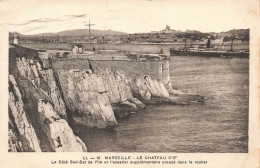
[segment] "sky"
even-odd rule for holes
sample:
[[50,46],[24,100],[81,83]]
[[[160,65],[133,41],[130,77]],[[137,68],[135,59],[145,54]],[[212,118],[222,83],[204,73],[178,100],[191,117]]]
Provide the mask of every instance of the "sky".
[[0,25],[2,30],[9,31],[16,31],[25,34],[34,34],[50,32],[56,32],[73,29],[80,29],[89,28],[85,25],[90,21],[94,24],[91,28],[101,30],[107,30],[109,29],[129,33],[137,33],[154,31],[158,31],[164,29],[167,23],[172,29],[184,31],[187,30],[198,30],[204,32],[218,32],[242,28],[251,28],[259,12],[258,1],[232,0],[130,0],[81,0],[18,0],[0,0]]

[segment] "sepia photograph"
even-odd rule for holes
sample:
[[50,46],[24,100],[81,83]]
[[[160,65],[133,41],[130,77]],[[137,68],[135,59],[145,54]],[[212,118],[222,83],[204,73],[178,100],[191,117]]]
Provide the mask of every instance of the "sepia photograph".
[[[249,154],[250,128],[250,114],[254,113],[249,110],[251,77],[259,81],[259,76],[252,77],[250,73],[252,66],[250,62],[256,58],[254,47],[260,48],[252,38],[256,28],[254,24],[259,14],[254,7],[257,2],[222,0],[217,1],[145,0],[124,1],[112,0],[95,1],[91,0],[61,1],[39,1],[23,0],[18,2],[1,0],[0,14],[1,18],[0,22],[1,30],[6,32],[6,40],[0,44],[7,46],[6,65],[8,71],[0,73],[7,76],[8,96],[6,96],[8,111],[1,111],[7,115],[6,137],[7,154],[26,152],[74,152],[97,153],[153,153],[157,154],[176,153],[192,153]],[[259,116],[256,110],[254,115]]]
[[[144,28],[134,32],[120,26],[109,25],[107,17],[102,21],[97,22],[99,15],[92,18],[85,13],[74,15],[68,14],[60,17],[30,19],[12,26],[18,30],[9,33],[9,133],[9,151],[15,152],[22,151],[46,151],[65,152],[73,151],[106,152],[225,152],[248,152],[248,146],[249,52],[249,30],[247,26],[230,25],[225,29],[214,27],[215,31],[211,30],[193,30],[198,25],[186,25],[187,30],[178,30],[174,27],[176,19],[170,17],[165,23],[155,23],[162,29],[150,31]],[[79,28],[60,31],[51,30],[53,24],[58,25],[57,30],[62,29],[62,24],[72,23]],[[119,25],[121,20],[117,11],[112,11],[114,17],[113,22],[117,21]],[[101,30],[97,27],[106,27]],[[224,22],[230,21],[228,17]],[[131,10],[127,8],[122,10]]]

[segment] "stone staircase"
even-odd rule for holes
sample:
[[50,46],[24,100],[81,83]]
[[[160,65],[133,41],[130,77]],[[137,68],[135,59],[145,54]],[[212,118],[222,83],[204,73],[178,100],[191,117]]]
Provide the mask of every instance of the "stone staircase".
[[37,136],[40,141],[41,150],[44,152],[51,151],[50,146],[45,144],[49,144],[48,140],[47,140],[45,135],[42,134],[40,122],[39,124],[38,120],[39,122],[38,115],[38,103],[37,105],[38,99],[40,97],[34,97],[36,96],[32,94],[33,90],[37,90],[35,87],[34,89],[30,81],[25,77],[21,75],[19,75],[18,80],[20,90],[22,95],[22,99],[24,104],[24,107],[28,114],[31,121],[32,125],[34,128]]
[[20,75],[18,79],[18,84],[19,82],[21,92],[22,94],[23,102],[27,104],[30,102],[32,102],[32,99],[30,99],[30,93],[31,95],[30,91],[29,84],[30,81],[25,77]]

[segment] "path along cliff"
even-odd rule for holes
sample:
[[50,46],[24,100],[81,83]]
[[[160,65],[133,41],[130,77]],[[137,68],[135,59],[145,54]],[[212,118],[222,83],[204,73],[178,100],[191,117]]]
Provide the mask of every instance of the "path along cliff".
[[79,59],[62,61],[58,60],[47,60],[48,67],[37,57],[32,58],[26,55],[17,54],[15,55],[10,55],[11,59],[9,71],[9,150],[14,152],[19,151],[48,151],[63,152],[70,151],[87,152],[86,145],[75,135],[71,126],[77,124],[102,129],[117,126],[117,118],[123,118],[128,116],[134,111],[140,111],[148,105],[157,103],[184,104],[199,102],[203,101],[203,97],[196,95],[187,95],[181,92],[171,89],[168,76],[166,81],[154,79],[145,73],[136,73],[136,75],[129,75],[129,72],[123,68],[115,68],[115,66],[102,66],[97,63],[84,59],[80,64],[76,64]]

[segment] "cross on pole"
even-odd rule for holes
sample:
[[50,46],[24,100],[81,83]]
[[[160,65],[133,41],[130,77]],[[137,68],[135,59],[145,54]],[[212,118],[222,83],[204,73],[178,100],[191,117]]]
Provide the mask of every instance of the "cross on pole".
[[89,20],[89,24],[84,25],[87,26],[89,26],[89,43],[91,39],[91,26],[94,26],[96,24],[90,24],[90,18]]

